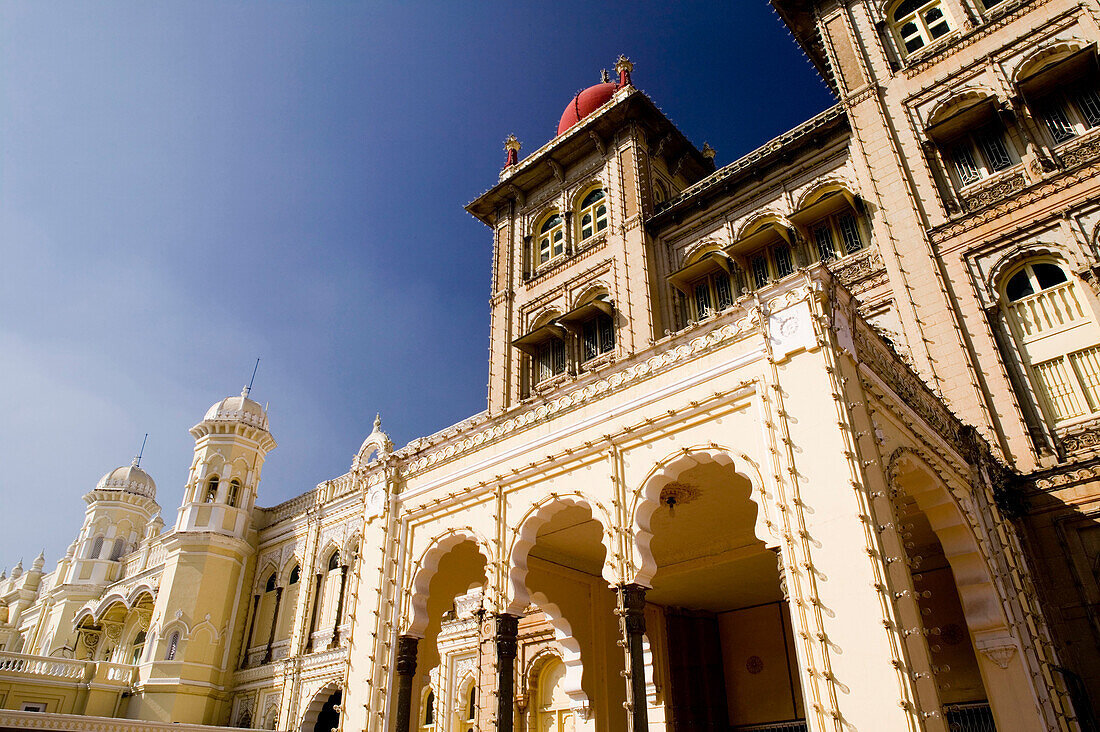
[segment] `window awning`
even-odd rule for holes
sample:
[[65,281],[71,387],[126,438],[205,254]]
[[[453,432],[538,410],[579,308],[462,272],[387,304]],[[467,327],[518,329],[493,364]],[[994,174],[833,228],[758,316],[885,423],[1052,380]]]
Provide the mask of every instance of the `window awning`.
[[806,205],[798,211],[790,215],[790,220],[796,225],[801,227],[813,222],[825,216],[839,212],[847,208],[857,211],[857,198],[845,188],[838,187],[827,192],[820,196],[810,204]]
[[957,137],[982,125],[994,117],[996,106],[996,98],[991,96],[982,96],[969,100],[960,100],[958,106],[945,115],[939,115],[940,118],[926,128],[926,133],[928,137],[939,142],[949,142]]
[[549,339],[554,338],[565,340],[565,330],[558,321],[553,320],[512,341],[512,345],[528,355],[537,355],[538,347]]
[[565,325],[572,325],[589,319],[601,313],[609,316],[613,315],[614,309],[613,303],[608,295],[602,295],[575,308],[559,318],[557,321]]
[[793,243],[792,233],[787,226],[777,221],[773,221],[736,241],[730,249],[736,253],[746,254],[773,242],[778,238],[789,245]]
[[732,270],[731,260],[728,254],[720,250],[714,250],[703,255],[700,259],[678,270],[669,276],[669,283],[685,294],[690,296],[692,283],[704,276],[720,269],[728,273]]
[[1025,98],[1033,99],[1056,89],[1062,85],[1097,73],[1097,58],[1095,44],[1086,47],[1061,58],[1038,69],[1017,82],[1017,87]]

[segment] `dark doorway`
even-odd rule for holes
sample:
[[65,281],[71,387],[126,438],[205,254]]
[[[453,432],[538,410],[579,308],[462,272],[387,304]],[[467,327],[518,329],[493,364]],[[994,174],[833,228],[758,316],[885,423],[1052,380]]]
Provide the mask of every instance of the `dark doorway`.
[[317,721],[314,727],[314,732],[330,732],[339,726],[340,718],[340,714],[337,708],[341,702],[342,696],[342,691],[336,690],[327,700],[318,715]]

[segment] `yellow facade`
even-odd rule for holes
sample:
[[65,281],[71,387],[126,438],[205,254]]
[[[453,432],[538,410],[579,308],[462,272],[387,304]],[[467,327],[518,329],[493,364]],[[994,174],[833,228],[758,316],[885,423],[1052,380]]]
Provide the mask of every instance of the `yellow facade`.
[[695,148],[632,82],[633,64],[621,57],[617,78],[582,92],[567,106],[558,135],[523,159],[513,137],[498,182],[468,207],[494,238],[487,410],[396,450],[377,421],[346,473],[272,509],[256,506],[264,457],[275,445],[263,408],[245,394],[217,402],[191,431],[197,444],[174,526],[164,531],[152,479],[136,464],[110,472],[87,496],[86,520],[67,556],[48,574],[43,559],[0,580],[0,725],[90,730],[103,717],[172,725],[392,732],[693,730],[796,731],[1094,730],[1100,691],[1098,460],[1100,421],[1100,71],[1096,47],[1100,4],[1059,0],[937,0],[882,3],[773,0],[773,4],[840,102],[742,159],[715,170],[712,150]]

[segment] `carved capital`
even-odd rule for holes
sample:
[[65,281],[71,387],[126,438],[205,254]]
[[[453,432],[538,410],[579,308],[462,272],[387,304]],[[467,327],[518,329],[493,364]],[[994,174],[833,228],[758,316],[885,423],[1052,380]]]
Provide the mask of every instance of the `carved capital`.
[[495,639],[498,658],[503,659],[515,659],[517,654],[518,616],[507,614],[497,614],[495,618]]
[[398,675],[403,676],[411,677],[415,675],[417,664],[417,655],[419,638],[407,635],[403,635],[398,638],[395,669]]

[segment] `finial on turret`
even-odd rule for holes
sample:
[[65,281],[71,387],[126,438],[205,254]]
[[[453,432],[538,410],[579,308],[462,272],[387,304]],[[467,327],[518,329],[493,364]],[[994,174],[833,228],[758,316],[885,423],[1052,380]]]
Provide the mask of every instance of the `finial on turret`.
[[631,85],[631,74],[634,68],[633,63],[624,55],[621,54],[615,65],[615,69],[619,76],[619,87]]
[[504,143],[504,148],[507,154],[505,168],[513,166],[518,163],[518,153],[521,148],[521,144],[514,134],[509,134]]
[[140,461],[143,455],[145,445],[146,445],[148,434],[146,432],[138,455],[133,458],[132,463],[132,467],[140,467]]
[[35,559],[32,564],[32,571],[41,571],[45,563],[44,548],[40,553]]
[[23,569],[22,559],[20,559],[13,569],[11,574],[11,578],[15,579],[22,575]]
[[378,432],[381,428],[381,422],[380,413],[376,413],[376,417],[373,424],[373,431]]
[[716,155],[716,151],[705,141],[701,152],[704,158],[713,161]]
[[601,69],[601,83],[610,83],[610,75],[607,69]]

